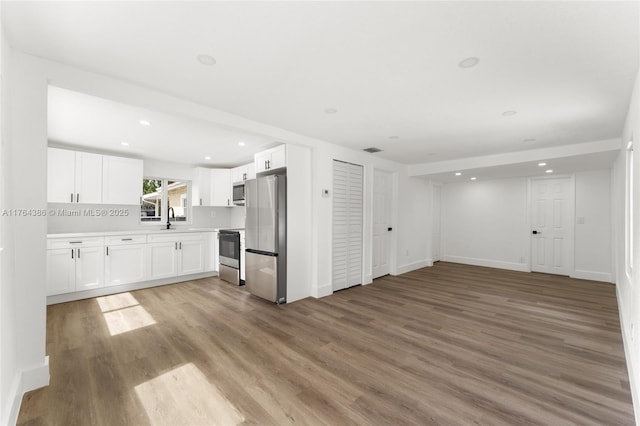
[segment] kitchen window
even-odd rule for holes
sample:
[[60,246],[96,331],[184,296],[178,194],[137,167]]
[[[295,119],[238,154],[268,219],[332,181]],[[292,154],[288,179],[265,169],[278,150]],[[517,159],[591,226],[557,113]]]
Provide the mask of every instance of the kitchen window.
[[143,190],[143,195],[141,198],[141,214],[140,219],[142,223],[153,223],[164,224],[168,221],[172,223],[190,223],[191,197],[191,182],[186,180],[179,180],[163,178],[145,177],[142,182]]

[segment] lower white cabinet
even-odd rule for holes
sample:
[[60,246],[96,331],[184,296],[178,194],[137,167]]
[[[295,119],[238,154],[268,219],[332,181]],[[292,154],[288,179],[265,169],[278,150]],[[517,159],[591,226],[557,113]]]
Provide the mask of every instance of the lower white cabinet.
[[131,283],[144,281],[147,279],[146,268],[146,260],[147,244],[127,244],[125,245],[108,245],[105,250],[105,286],[112,286]]
[[150,267],[149,279],[157,279],[190,274],[200,273],[205,271],[206,238],[204,234],[196,233],[188,234],[154,235],[149,235]]
[[172,277],[178,275],[178,266],[177,261],[178,257],[177,242],[173,242],[158,242],[149,244],[149,254],[150,260],[149,279],[158,279]]
[[47,259],[47,295],[53,295],[86,290],[102,287],[104,283],[104,258],[102,237],[85,240],[79,239],[64,239],[48,242]]
[[213,243],[216,233],[170,233],[157,234],[121,235],[102,237],[49,238],[47,242],[47,295],[51,296],[103,287],[115,286],[212,271],[215,263],[210,258],[216,255],[216,247]]

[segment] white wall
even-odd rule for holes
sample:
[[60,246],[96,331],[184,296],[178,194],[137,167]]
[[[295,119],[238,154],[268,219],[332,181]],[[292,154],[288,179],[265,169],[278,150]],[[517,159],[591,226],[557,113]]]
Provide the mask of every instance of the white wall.
[[[613,201],[613,219],[615,264],[614,264],[621,323],[626,355],[627,365],[629,371],[636,421],[640,423],[640,336],[637,331],[640,319],[640,210],[638,202],[640,198],[640,145],[640,72],[636,80],[622,137],[622,145],[620,154],[614,167],[612,183]],[[634,186],[634,198],[636,202],[634,214],[634,233],[633,237],[635,251],[632,277],[627,274],[625,260],[625,243],[626,231],[625,227],[626,179],[626,155],[625,148],[627,143],[633,136],[635,151],[634,166],[635,173]]]
[[527,219],[527,178],[481,181],[447,184],[442,187],[441,211],[442,259],[448,261],[523,271],[527,269],[529,234]]
[[[448,261],[522,271],[530,271],[530,236],[528,192],[528,178],[516,178],[446,184],[442,190],[442,259]],[[584,218],[584,224],[575,224],[574,269],[569,273],[572,277],[612,282],[611,247],[611,210],[610,169],[575,173],[575,191],[576,217]]]
[[[24,391],[46,385],[49,379],[47,359],[45,355],[45,279],[46,217],[12,217],[3,221],[2,288],[2,398],[0,402],[2,423],[14,423],[20,400]],[[34,71],[32,59],[12,52],[4,43],[2,49],[4,131],[3,150],[3,167],[2,174],[4,194],[4,207],[8,209],[46,209],[46,157],[47,135],[46,92],[47,82]]]
[[611,169],[576,173],[575,178],[575,255],[573,276],[577,278],[594,279],[602,281],[613,282],[612,265],[612,252],[611,241],[612,237],[611,224]]

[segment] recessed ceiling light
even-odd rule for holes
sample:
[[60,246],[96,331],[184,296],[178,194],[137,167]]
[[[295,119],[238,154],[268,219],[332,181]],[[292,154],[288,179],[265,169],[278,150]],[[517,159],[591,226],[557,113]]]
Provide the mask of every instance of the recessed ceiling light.
[[140,120],[139,123],[140,125],[145,126],[150,126],[151,124],[152,123],[146,120]]
[[545,166],[548,164],[545,162],[542,162],[538,163],[538,166]]
[[374,153],[381,152],[382,150],[378,148],[374,147],[370,147],[362,150],[369,153]]
[[517,114],[517,111],[511,110],[507,110],[509,111],[505,111],[500,115],[505,116],[513,116]]
[[461,172],[457,172],[456,171],[455,176],[461,176],[462,173]]
[[209,156],[205,156],[204,159],[207,160],[211,160],[211,157]]
[[329,109],[325,109],[324,112],[328,114],[333,114],[337,113],[337,109],[333,108],[327,108]]
[[389,136],[389,139],[395,140],[399,139],[399,136]]
[[216,64],[216,60],[212,56],[205,54],[201,54],[197,56],[197,60],[202,64],[208,66],[212,66]]
[[245,142],[241,141],[239,142],[238,143],[239,146],[244,146],[246,145]]
[[479,58],[475,57],[470,57],[465,59],[458,63],[459,68],[470,68],[476,66],[479,62]]
[[474,181],[478,178],[475,177],[471,177],[470,180]]
[[125,142],[121,142],[121,145],[124,146],[129,146],[129,143]]
[[547,169],[549,170],[545,170],[545,173],[553,173],[553,170],[551,169]]

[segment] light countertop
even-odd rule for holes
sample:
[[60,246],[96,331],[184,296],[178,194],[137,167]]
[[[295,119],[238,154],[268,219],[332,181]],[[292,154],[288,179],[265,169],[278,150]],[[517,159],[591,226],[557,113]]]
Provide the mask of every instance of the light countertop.
[[89,232],[47,234],[47,238],[65,238],[88,237],[113,236],[119,235],[162,234],[185,233],[212,232],[218,232],[219,230],[225,228],[188,228],[173,227],[169,230],[161,229],[155,227],[148,229],[143,229],[120,231]]

